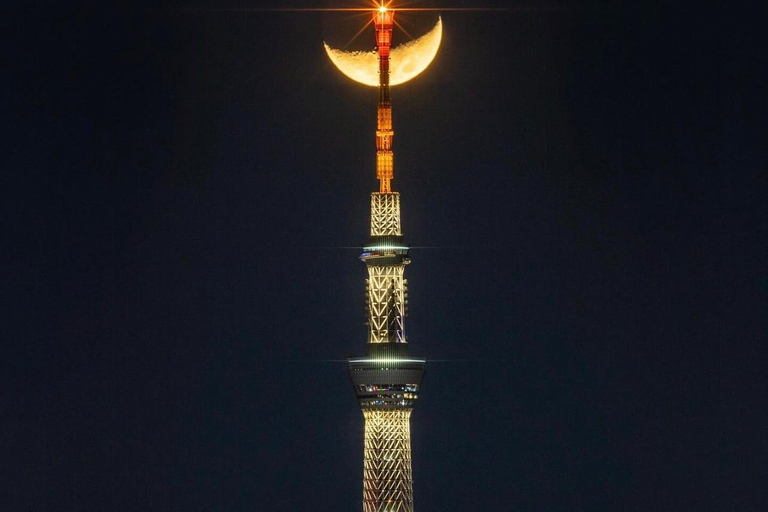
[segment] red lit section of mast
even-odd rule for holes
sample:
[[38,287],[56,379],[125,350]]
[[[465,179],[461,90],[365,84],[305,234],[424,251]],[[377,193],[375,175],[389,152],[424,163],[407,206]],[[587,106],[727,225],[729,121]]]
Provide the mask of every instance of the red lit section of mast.
[[373,20],[375,27],[377,50],[379,61],[379,92],[376,139],[377,155],[376,166],[378,179],[380,183],[380,193],[391,193],[391,181],[393,177],[393,156],[392,145],[394,133],[392,127],[392,109],[389,80],[390,76],[389,60],[394,20],[394,12],[383,6],[373,12]]

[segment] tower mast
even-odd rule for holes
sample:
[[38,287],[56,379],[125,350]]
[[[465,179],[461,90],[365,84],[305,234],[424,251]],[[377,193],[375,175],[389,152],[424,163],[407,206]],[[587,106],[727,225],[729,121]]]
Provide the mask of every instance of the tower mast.
[[391,181],[393,177],[393,158],[392,143],[394,133],[392,129],[392,107],[390,95],[390,82],[389,59],[392,37],[394,17],[394,12],[383,6],[373,13],[379,64],[379,93],[377,111],[377,120],[376,143],[377,151],[376,168],[380,186],[379,193],[391,193]]
[[354,390],[365,419],[363,493],[363,512],[413,512],[413,487],[410,439],[410,416],[417,400],[425,368],[425,359],[409,356],[404,327],[407,297],[407,282],[404,278],[404,268],[410,261],[401,230],[399,193],[391,190],[393,176],[392,127],[392,108],[389,79],[389,58],[395,12],[382,5],[373,14],[379,63],[379,81],[376,144],[377,149],[376,168],[380,191],[371,193],[371,214],[370,237],[360,257],[367,267],[366,294],[368,334],[366,356],[349,358],[349,371]]

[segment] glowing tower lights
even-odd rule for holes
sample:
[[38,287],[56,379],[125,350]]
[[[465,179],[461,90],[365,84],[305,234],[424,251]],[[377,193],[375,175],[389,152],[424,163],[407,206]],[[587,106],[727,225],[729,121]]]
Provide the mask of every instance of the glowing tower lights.
[[392,37],[394,12],[383,6],[373,13],[379,64],[379,93],[377,113],[377,126],[376,137],[377,157],[376,161],[377,177],[380,183],[379,193],[387,193],[391,192],[390,182],[393,177],[393,161],[392,142],[394,133],[392,129],[392,108],[390,94],[390,82],[389,59]]
[[401,229],[399,192],[392,191],[393,167],[393,135],[389,75],[389,60],[395,12],[382,5],[373,12],[379,67],[378,108],[376,138],[376,174],[379,181],[379,191],[371,193],[371,218],[370,237],[360,257],[367,267],[366,292],[368,335],[366,356],[348,358],[350,378],[365,419],[363,488],[363,512],[413,512],[413,481],[412,477],[409,418],[417,399],[424,372],[425,362],[423,358],[409,357],[404,328],[407,303],[407,281],[404,277],[404,267],[410,262]]

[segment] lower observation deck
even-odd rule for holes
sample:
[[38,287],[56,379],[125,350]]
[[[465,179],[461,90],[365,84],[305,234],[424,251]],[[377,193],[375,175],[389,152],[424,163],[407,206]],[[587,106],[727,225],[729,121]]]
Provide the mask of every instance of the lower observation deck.
[[357,399],[363,410],[384,410],[413,409],[418,398],[419,391],[425,370],[425,359],[408,355],[407,345],[403,343],[369,343],[367,356],[349,358],[349,372]]

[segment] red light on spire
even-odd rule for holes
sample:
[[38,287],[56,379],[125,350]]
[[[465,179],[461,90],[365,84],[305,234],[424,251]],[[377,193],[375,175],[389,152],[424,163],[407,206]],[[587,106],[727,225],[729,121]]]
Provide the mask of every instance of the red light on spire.
[[377,48],[380,56],[388,56],[392,39],[392,33],[394,21],[394,11],[388,9],[382,6],[382,7],[372,13],[375,27]]
[[390,29],[391,31],[394,21],[394,11],[382,6],[378,9],[373,12],[373,21],[377,30],[384,29]]

